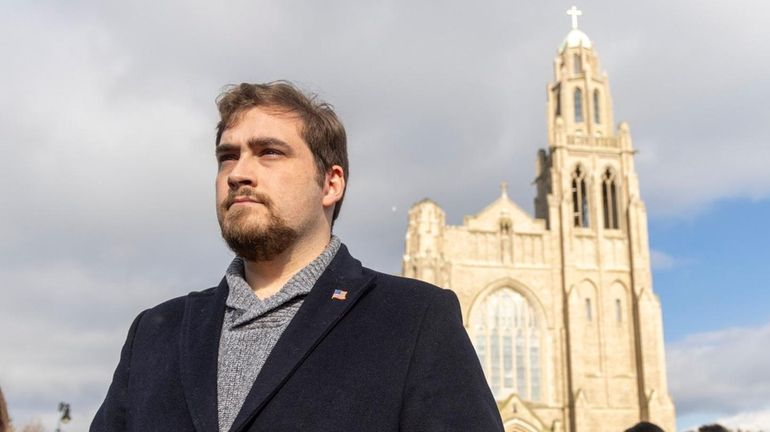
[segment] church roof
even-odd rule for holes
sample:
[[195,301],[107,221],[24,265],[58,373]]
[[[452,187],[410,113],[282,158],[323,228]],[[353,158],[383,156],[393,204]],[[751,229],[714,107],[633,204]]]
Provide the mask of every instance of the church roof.
[[584,32],[577,28],[573,28],[567,35],[560,47],[559,52],[563,52],[565,49],[579,47],[592,48],[592,43],[588,36]]
[[531,231],[540,231],[543,227],[541,221],[535,221],[532,217],[509,198],[507,194],[507,186],[504,182],[501,186],[501,195],[494,201],[478,213],[474,215],[465,216],[464,225],[473,230],[497,230],[499,226],[500,217],[505,217],[511,220],[516,231],[530,232]]
[[433,200],[429,198],[426,197],[424,198],[412,205],[412,207],[415,207],[422,204],[433,204],[437,206],[439,205]]

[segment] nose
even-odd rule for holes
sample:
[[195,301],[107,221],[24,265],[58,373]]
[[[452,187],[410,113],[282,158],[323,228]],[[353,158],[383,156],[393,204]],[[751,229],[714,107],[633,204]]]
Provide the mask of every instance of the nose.
[[235,190],[243,186],[248,186],[255,187],[257,183],[255,170],[251,167],[246,158],[242,157],[237,162],[228,175],[227,182],[230,189]]

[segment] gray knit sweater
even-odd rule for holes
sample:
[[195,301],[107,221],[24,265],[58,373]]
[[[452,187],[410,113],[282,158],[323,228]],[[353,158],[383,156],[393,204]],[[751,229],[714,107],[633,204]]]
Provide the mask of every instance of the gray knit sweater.
[[317,258],[297,273],[274,295],[265,299],[258,299],[245,280],[243,259],[239,257],[234,258],[225,275],[229,288],[218,356],[218,386],[217,390],[219,430],[225,432],[231,427],[261,369],[277,341],[302,304],[304,299],[333,258],[340,246],[340,240],[333,235],[329,244]]

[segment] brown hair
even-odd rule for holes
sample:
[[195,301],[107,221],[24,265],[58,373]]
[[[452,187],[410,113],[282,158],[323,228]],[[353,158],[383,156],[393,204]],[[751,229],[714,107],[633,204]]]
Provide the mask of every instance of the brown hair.
[[[247,110],[254,107],[268,107],[279,112],[298,116],[302,123],[300,134],[314,155],[319,183],[323,183],[326,173],[335,165],[342,167],[346,186],[348,177],[348,160],[345,129],[333,110],[331,105],[321,100],[314,94],[305,94],[289,81],[275,81],[263,84],[252,84],[246,83],[230,86],[216,99],[221,119],[217,125],[216,145],[218,145],[224,131],[237,123],[241,115]],[[337,219],[342,203],[342,197],[334,206],[332,222]]]
[[2,389],[0,389],[0,432],[7,432],[11,431],[10,420],[5,399],[2,392]]

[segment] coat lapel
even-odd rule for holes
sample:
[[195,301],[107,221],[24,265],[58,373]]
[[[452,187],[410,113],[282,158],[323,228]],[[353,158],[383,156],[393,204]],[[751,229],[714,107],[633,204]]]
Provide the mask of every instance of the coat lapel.
[[197,432],[211,432],[218,431],[217,384],[218,354],[226,300],[229,288],[224,278],[214,290],[191,294],[188,298],[182,327],[180,366],[183,389],[191,416]]
[[[368,289],[373,275],[363,273],[361,263],[350,256],[346,247],[342,245],[332,261],[317,282],[278,341],[267,359],[231,428],[230,432],[239,432],[243,430],[282,386],[323,338]],[[335,297],[335,290],[342,290]]]

